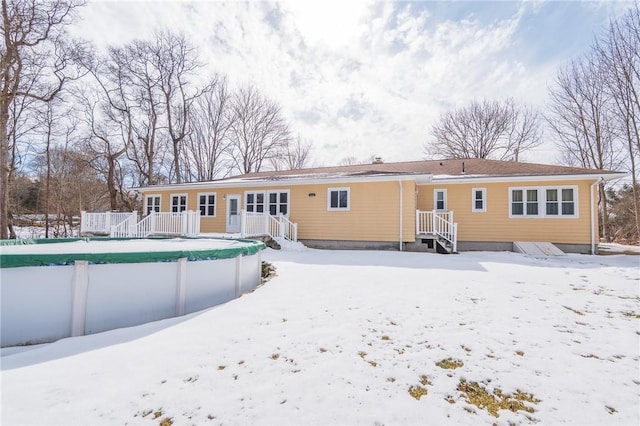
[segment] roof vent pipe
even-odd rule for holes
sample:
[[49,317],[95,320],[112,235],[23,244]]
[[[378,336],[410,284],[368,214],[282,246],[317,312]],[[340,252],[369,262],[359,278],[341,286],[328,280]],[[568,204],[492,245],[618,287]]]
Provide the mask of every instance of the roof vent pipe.
[[462,174],[465,174],[465,164],[466,163],[462,162]]

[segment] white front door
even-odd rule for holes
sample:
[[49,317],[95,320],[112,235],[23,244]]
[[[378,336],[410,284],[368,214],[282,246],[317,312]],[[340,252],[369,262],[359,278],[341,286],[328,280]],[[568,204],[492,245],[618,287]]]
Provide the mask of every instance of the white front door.
[[226,233],[240,233],[240,195],[227,195],[226,202],[227,200],[226,221]]

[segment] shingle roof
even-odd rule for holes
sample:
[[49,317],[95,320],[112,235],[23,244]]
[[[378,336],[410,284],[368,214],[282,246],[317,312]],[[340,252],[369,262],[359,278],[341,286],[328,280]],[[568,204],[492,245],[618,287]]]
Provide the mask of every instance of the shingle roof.
[[294,170],[274,171],[251,173],[233,177],[244,179],[265,179],[281,177],[297,177],[327,175],[345,175],[358,176],[392,174],[424,174],[454,176],[482,176],[493,177],[526,176],[576,175],[595,174],[615,174],[619,172],[564,166],[483,159],[446,159],[444,160],[433,160],[390,163],[378,163],[340,166],[322,167]]

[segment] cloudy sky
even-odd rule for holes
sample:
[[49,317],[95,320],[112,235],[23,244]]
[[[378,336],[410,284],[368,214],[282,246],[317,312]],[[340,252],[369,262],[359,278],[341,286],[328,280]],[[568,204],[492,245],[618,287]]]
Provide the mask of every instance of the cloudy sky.
[[[621,1],[593,2],[571,1],[439,1],[393,2],[353,0],[330,0],[265,2],[179,1],[120,1],[91,0],[81,11],[82,20],[73,31],[101,47],[147,37],[156,29],[165,28],[184,32],[199,49],[208,71],[226,74],[232,85],[254,84],[266,95],[281,104],[294,132],[313,142],[313,162],[317,165],[336,164],[345,157],[364,159],[378,155],[386,161],[406,161],[424,158],[423,146],[430,141],[429,129],[442,113],[462,106],[474,99],[501,99],[509,97],[544,108],[549,87],[559,66],[587,52],[594,37],[604,31],[610,19],[622,15],[632,3]],[[529,161],[554,162],[556,155],[550,143],[523,158]]]

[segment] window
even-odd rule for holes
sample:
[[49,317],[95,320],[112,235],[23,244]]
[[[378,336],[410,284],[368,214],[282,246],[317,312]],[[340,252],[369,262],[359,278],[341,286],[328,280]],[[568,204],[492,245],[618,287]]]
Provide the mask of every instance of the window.
[[146,210],[145,208],[146,215],[148,215],[152,212],[160,212],[160,196],[149,196],[147,197],[146,198]]
[[268,192],[268,200],[269,214],[274,216],[282,214],[283,215],[288,215],[288,203],[289,195],[288,191],[283,191],[281,192]]
[[472,188],[472,212],[486,212],[486,188]]
[[216,193],[198,193],[198,207],[200,211],[200,215],[203,216],[215,217],[216,215],[215,207],[216,197]]
[[435,190],[434,191],[434,204],[435,210],[440,211],[446,211],[447,207],[447,190],[445,189],[437,189]]
[[265,210],[265,192],[246,192],[245,195],[245,201],[246,211],[249,212],[263,213]]
[[559,214],[558,203],[558,189],[546,189],[546,216],[556,216]]
[[562,191],[562,215],[567,217],[567,215],[571,216],[575,215],[574,188],[563,188]]
[[524,215],[523,191],[521,190],[511,190],[511,215]]
[[529,216],[538,216],[538,192],[537,188],[532,190],[527,190],[526,215]]
[[275,216],[280,214],[285,215],[289,215],[289,201],[290,199],[289,190],[280,191],[278,190],[267,190],[258,192],[254,191],[245,193],[245,207],[247,212],[263,213],[267,212],[271,215]]
[[185,194],[172,194],[171,197],[171,212],[176,213],[178,213],[186,210],[187,202],[187,195]]
[[510,188],[510,217],[577,217],[577,187],[572,186],[570,187]]
[[349,188],[328,188],[328,210],[342,210],[346,211],[350,209],[350,192]]

